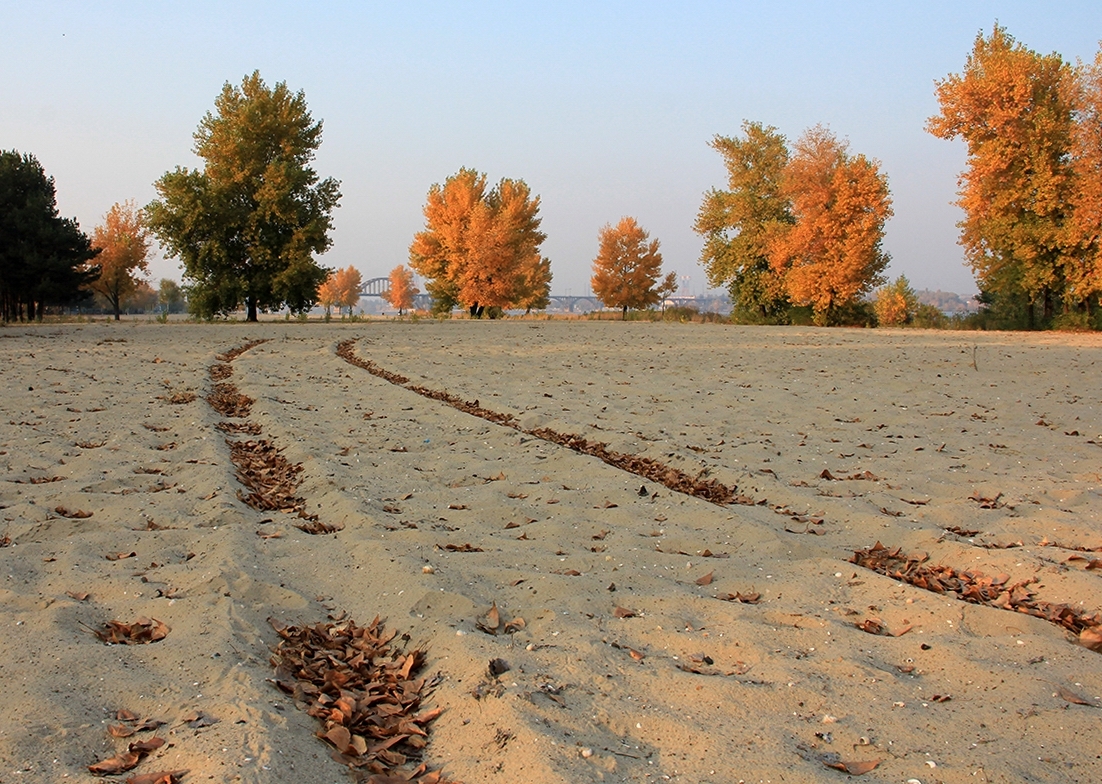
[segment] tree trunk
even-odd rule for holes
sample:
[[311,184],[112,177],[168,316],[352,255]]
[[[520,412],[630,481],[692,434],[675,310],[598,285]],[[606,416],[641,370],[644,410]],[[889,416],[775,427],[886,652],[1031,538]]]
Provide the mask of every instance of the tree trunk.
[[622,311],[622,320],[626,320],[626,314],[628,309],[627,306],[623,306]]
[[246,298],[247,315],[246,322],[258,322],[258,318],[257,307],[255,299],[251,297]]

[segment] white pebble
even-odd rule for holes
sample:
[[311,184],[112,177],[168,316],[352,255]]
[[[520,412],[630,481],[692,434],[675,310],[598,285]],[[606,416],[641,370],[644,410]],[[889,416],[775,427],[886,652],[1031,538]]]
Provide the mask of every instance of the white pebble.
[[593,749],[586,747],[588,748],[584,748],[579,752],[582,757],[587,759],[593,756]]
[[935,762],[931,760],[927,760],[925,764],[929,767],[932,768],[936,768],[937,766],[936,762]]
[[429,565],[424,565],[422,568],[422,572],[425,574],[433,574],[435,570],[433,566]]

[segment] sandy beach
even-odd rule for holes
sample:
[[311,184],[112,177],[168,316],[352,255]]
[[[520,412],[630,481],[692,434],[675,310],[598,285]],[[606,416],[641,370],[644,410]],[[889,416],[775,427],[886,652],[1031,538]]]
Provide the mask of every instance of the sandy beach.
[[[1102,336],[746,327],[629,322],[425,320],[418,322],[203,324],[115,323],[12,325],[0,329],[3,403],[0,422],[0,675],[0,784],[92,780],[88,767],[153,734],[166,741],[121,776],[187,769],[182,781],[331,783],[350,779],[270,662],[280,626],[383,620],[402,643],[424,650],[425,710],[438,708],[422,759],[450,780],[467,782],[794,782],[859,780],[873,782],[1086,782],[1102,780],[1102,657],[1066,626],[1020,609],[1060,607],[1089,624],[1102,604]],[[263,510],[249,506],[227,441],[269,441],[293,468],[291,500]],[[850,561],[879,542],[988,590],[979,604],[903,582]],[[737,494],[736,503],[712,503],[548,439],[565,434]],[[160,620],[168,634],[149,644],[106,645],[94,632],[144,618]],[[227,417],[207,402],[219,382],[254,400],[247,416]],[[148,719],[165,723],[124,738],[111,735],[121,711],[131,729]],[[457,409],[449,399],[501,416],[498,422]]]

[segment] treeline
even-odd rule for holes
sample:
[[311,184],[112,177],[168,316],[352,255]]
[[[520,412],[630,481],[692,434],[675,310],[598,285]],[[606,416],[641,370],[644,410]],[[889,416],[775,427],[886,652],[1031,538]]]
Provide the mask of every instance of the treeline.
[[[189,310],[206,319],[245,309],[248,321],[271,309],[303,313],[318,304],[351,312],[362,284],[357,269],[328,270],[315,257],[331,247],[332,214],[341,198],[339,181],[320,178],[311,165],[321,142],[322,123],[311,118],[303,92],[292,93],[283,82],[269,88],[256,71],[237,85],[226,84],[193,136],[202,168],[168,171],[155,184],[158,198],[139,210],[131,201],[115,205],[89,239],[74,221],[58,217],[53,181],[32,156],[0,152],[0,318],[40,318],[46,306],[78,304],[93,295],[113,312],[149,294],[146,261],[153,238],[183,264]],[[962,71],[936,83],[940,112],[928,121],[927,130],[940,138],[965,140],[969,156],[960,180],[961,243],[980,290],[980,311],[957,317],[953,324],[983,328],[1102,327],[1102,50],[1093,63],[1072,65],[1057,54],[1039,55],[996,26],[990,35],[979,34]],[[701,259],[711,286],[726,288],[741,322],[942,326],[945,317],[933,303],[922,303],[904,277],[888,283],[884,228],[893,211],[888,181],[878,161],[856,152],[823,125],[810,128],[791,143],[776,127],[746,121],[739,136],[716,136],[711,143],[727,167],[727,186],[706,192],[693,227],[704,241]],[[386,299],[401,313],[414,303],[414,271],[423,277],[436,314],[463,308],[474,318],[547,308],[552,278],[551,262],[542,252],[540,197],[521,179],[502,178],[492,187],[486,174],[465,167],[427,191],[423,226],[409,246],[409,264],[392,269]],[[591,280],[594,295],[607,307],[627,312],[661,305],[678,289],[675,273],[662,275],[660,245],[630,216],[599,230]],[[161,292],[178,303],[183,292]]]

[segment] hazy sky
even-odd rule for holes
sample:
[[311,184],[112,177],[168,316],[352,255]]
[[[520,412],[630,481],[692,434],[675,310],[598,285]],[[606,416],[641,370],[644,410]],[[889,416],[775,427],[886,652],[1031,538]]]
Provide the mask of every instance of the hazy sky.
[[[721,158],[707,144],[714,135],[736,135],[744,118],[774,125],[791,139],[816,122],[827,125],[856,151],[880,160],[890,180],[895,212],[884,243],[893,257],[889,275],[906,274],[915,287],[975,292],[957,243],[956,178],[964,163],[964,143],[939,141],[923,131],[925,119],[936,111],[934,81],[961,70],[977,33],[998,21],[1029,48],[1092,60],[1102,37],[1102,1],[1064,2],[579,2],[213,2],[0,2],[4,30],[0,60],[0,148],[33,153],[56,181],[60,211],[90,231],[114,202],[132,198],[142,205],[154,197],[153,181],[176,165],[197,166],[191,135],[223,85],[258,69],[266,81],[305,91],[312,115],[325,123],[316,169],[343,182],[333,247],[320,261],[330,267],[357,266],[368,279],[407,261],[409,242],[424,223],[421,210],[429,187],[465,165],[487,173],[490,179],[523,178],[540,197],[555,294],[586,291],[600,226],[629,214],[662,243],[666,269],[678,271],[694,294],[705,286],[693,221],[705,190],[726,184]],[[181,277],[176,260],[156,260],[153,277]]]

